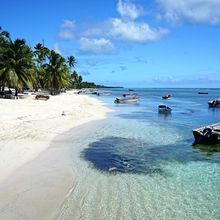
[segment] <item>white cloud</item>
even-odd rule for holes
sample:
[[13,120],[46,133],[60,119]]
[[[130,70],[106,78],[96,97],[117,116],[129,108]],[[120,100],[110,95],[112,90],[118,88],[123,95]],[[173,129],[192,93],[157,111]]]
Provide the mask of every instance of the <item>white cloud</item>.
[[132,3],[128,0],[119,0],[117,4],[117,10],[121,16],[118,18],[112,18],[102,22],[97,23],[97,25],[92,27],[82,33],[81,36],[86,37],[98,37],[96,36],[117,40],[121,40],[139,43],[144,43],[152,41],[156,41],[160,39],[164,36],[169,32],[167,29],[161,28],[152,28],[148,23],[144,22],[140,22],[136,20],[139,17],[144,14],[143,8],[139,5]]
[[59,37],[62,39],[66,40],[70,40],[74,38],[74,32],[75,26],[75,22],[70,20],[64,20],[60,27],[59,33]]
[[74,30],[75,28],[75,22],[71,20],[64,20],[61,26],[61,28],[67,28],[71,30]]
[[59,44],[57,43],[55,43],[53,47],[54,47],[54,51],[57,53],[61,54],[61,50]]
[[66,30],[60,30],[59,35],[60,38],[66,40],[70,40],[74,38],[74,35],[72,31]]
[[162,18],[164,18],[171,23],[181,23],[185,22],[197,24],[210,24],[214,25],[216,24],[220,24],[220,1],[218,0],[157,0],[157,1],[164,12],[164,13],[159,16]]
[[133,20],[141,16],[142,14],[143,16],[144,11],[142,7],[133,3],[132,4],[129,0],[125,1],[119,0],[117,4],[117,10],[121,16],[121,17],[131,19]]
[[112,28],[110,31],[110,35],[117,37],[124,40],[136,42],[143,43],[150,41],[154,41],[158,40],[169,32],[168,31],[167,29],[159,28],[155,29],[150,27],[147,23],[143,23],[131,21],[124,21],[121,19],[116,18],[111,20],[112,24]]
[[114,50],[114,46],[110,40],[104,38],[96,39],[91,39],[84,37],[83,36],[80,40],[80,47],[79,49],[81,53],[87,53],[104,54],[108,54],[113,52]]

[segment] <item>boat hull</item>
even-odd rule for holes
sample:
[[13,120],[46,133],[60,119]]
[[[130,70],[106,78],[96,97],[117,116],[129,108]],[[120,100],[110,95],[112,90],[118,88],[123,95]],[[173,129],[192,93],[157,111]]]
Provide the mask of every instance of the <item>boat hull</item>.
[[116,99],[114,102],[117,104],[134,104],[138,102],[140,100],[138,99]]
[[193,130],[193,133],[195,140],[194,144],[205,144],[209,145],[218,144],[219,142],[219,136],[217,134],[213,134],[207,135],[202,133],[202,131]]

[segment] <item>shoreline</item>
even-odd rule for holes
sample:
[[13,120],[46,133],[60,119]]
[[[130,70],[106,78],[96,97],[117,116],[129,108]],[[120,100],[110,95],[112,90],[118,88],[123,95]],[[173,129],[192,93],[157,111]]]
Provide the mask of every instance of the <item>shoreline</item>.
[[[0,199],[0,215],[3,219],[8,217],[13,219],[17,216],[23,216],[23,219],[36,217],[36,219],[54,219],[62,205],[66,197],[76,182],[76,173],[70,163],[71,160],[64,159],[69,157],[67,144],[70,143],[71,138],[77,138],[83,130],[87,129],[89,124],[106,118],[106,114],[112,110],[103,105],[104,103],[92,97],[75,95],[71,91],[59,96],[51,97],[49,101],[39,101],[33,100],[30,98],[22,100],[0,100],[0,105],[6,104],[2,107],[5,114],[1,114],[0,118],[3,124],[0,129]],[[66,116],[62,116],[62,111],[65,111]],[[75,131],[75,133],[71,135],[71,131]],[[9,107],[14,108],[6,111]]]
[[[34,96],[29,95],[28,99],[10,100],[0,99],[1,112],[0,119],[1,123],[0,130],[0,183],[10,175],[16,169],[29,161],[33,160],[36,157],[49,146],[51,141],[58,135],[64,133],[70,129],[89,122],[104,119],[106,118],[106,113],[113,111],[104,105],[104,103],[92,97],[75,95],[71,90],[66,93],[64,93],[57,96],[52,96],[48,101],[34,100]],[[65,112],[65,116],[61,116],[63,111]]]
[[78,184],[79,175],[78,171],[74,165],[73,159],[70,153],[70,148],[73,148],[72,143],[73,139],[77,139],[78,136],[85,135],[89,132],[90,128],[103,120],[92,121],[73,128],[55,137],[48,147],[48,148],[41,152],[37,157],[21,166],[12,173],[7,179],[0,183],[0,219],[17,219],[18,216],[23,219],[58,219],[61,214],[63,205]]

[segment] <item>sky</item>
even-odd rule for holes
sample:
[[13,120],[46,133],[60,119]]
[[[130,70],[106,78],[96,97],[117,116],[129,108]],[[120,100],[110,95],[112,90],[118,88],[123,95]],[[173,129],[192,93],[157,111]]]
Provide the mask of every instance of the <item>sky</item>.
[[218,88],[220,84],[220,0],[94,0],[61,0],[40,0],[36,1],[26,0],[16,0],[6,1],[0,0],[0,27],[10,32],[12,38],[24,38],[32,48],[38,43],[44,41],[44,45],[66,57],[74,55],[77,61],[75,69],[82,76],[84,80],[106,85],[132,87],[171,87],[176,88],[181,87]]

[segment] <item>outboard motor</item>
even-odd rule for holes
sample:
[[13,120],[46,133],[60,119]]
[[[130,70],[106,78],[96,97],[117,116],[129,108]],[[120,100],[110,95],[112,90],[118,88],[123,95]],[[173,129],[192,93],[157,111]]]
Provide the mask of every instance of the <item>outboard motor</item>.
[[118,104],[119,103],[119,99],[117,97],[114,102],[114,103]]
[[204,136],[208,137],[209,138],[210,137],[212,133],[212,129],[209,127],[205,127],[207,128],[204,128],[202,132]]

